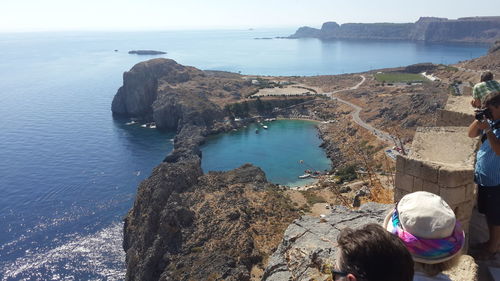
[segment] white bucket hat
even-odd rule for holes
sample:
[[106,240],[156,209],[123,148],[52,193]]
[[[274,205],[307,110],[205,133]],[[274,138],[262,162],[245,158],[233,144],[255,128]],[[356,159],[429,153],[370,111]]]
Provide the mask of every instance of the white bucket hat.
[[434,264],[443,262],[450,259],[459,254],[464,245],[465,237],[464,233],[452,210],[449,206],[440,196],[424,191],[419,191],[404,196],[397,205],[395,209],[388,214],[385,219],[383,225],[387,230],[396,235],[403,241],[413,257],[414,261],[429,264]]

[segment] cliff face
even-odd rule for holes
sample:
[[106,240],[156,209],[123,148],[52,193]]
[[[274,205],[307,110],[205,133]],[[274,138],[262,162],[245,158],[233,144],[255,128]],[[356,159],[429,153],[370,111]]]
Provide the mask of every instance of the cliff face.
[[348,23],[340,25],[334,22],[330,22],[324,23],[321,29],[316,29],[308,27],[302,27],[294,34],[289,37],[292,38],[311,37],[323,39],[361,39],[384,40],[411,40],[431,42],[460,42],[483,43],[489,43],[493,42],[500,37],[500,17],[488,17],[462,18],[455,20],[450,20],[443,18],[423,17],[414,23],[374,23],[370,24],[358,23]]
[[198,156],[172,163],[163,163],[153,170],[153,174],[140,185],[134,206],[125,219],[124,236],[124,248],[126,252],[127,271],[126,280],[249,280],[252,267],[262,262],[263,258],[271,254],[278,244],[283,231],[296,216],[296,211],[277,190],[275,186],[267,182],[264,173],[257,167],[246,165],[229,172],[216,172],[202,175]]
[[136,117],[150,116],[153,112],[152,105],[157,99],[159,90],[159,86],[162,82],[167,83],[174,84],[186,82],[196,75],[203,75],[202,72],[193,68],[183,66],[178,64],[174,60],[160,59],[155,59],[137,64],[129,71],[124,73],[123,78],[124,84],[119,89],[112,102],[112,112],[116,114],[125,115]]
[[178,129],[187,124],[199,126],[211,127],[215,121],[221,121],[224,116],[222,108],[224,104],[234,102],[255,89],[248,81],[244,81],[239,75],[220,72],[205,72],[195,68],[181,65],[172,60],[160,58],[138,63],[129,71],[124,73],[123,80],[123,86],[119,89],[112,102],[112,111],[115,115],[139,118],[149,122],[154,121],[159,129]]

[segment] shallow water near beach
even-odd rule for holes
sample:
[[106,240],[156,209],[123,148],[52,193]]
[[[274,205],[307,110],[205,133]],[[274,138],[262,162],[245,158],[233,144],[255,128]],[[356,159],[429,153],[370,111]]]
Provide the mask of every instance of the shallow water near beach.
[[[138,62],[157,57],[173,58],[180,63],[200,68],[241,72],[245,74],[289,75],[338,74],[421,62],[452,63],[486,53],[486,47],[459,45],[428,45],[410,42],[320,41],[315,39],[293,40],[253,40],[257,37],[287,36],[295,30],[247,30],[164,32],[81,33],[34,33],[0,34],[0,280],[124,280],[124,253],[121,247],[122,220],[132,205],[138,184],[147,177],[172,149],[173,132],[163,132],[134,125],[124,125],[129,120],[113,119],[110,110],[112,98],[122,83],[122,74]],[[203,170],[229,170],[248,161],[263,167],[272,182],[295,185],[307,164],[319,170],[329,166],[312,123],[300,121],[278,121],[257,136],[251,128],[211,138],[204,149]],[[126,54],[131,49],[154,49],[169,52],[162,56],[140,56]],[[226,143],[227,151],[217,147]],[[230,152],[239,154],[232,158]],[[305,165],[300,165],[299,160],[304,160]]]

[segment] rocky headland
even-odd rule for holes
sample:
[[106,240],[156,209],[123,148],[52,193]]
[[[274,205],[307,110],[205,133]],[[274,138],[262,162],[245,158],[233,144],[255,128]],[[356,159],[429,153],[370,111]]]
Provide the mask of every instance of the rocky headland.
[[333,39],[405,40],[431,42],[468,43],[492,43],[500,37],[500,17],[469,17],[452,20],[446,18],[422,17],[415,23],[348,23],[340,25],[335,22],[325,22],[320,29],[308,27],[301,27],[292,35],[288,38],[302,38],[307,37],[318,38],[326,40]]
[[125,219],[124,234],[124,248],[126,252],[127,270],[126,280],[250,280],[252,268],[262,263],[278,245],[282,232],[298,215],[297,211],[275,185],[268,183],[263,172],[258,168],[248,164],[229,172],[213,172],[203,175],[200,168],[200,159],[194,156],[174,163],[161,163],[153,172],[151,176],[140,185],[134,206]]

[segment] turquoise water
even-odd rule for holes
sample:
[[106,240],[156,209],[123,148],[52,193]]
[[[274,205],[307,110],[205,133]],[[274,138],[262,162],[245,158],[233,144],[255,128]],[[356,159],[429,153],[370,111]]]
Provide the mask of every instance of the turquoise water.
[[[226,70],[251,74],[296,75],[333,74],[430,61],[450,63],[484,54],[487,48],[480,46],[450,45],[430,45],[405,42],[338,41],[324,42],[315,39],[293,40],[255,40],[252,38],[290,35],[294,30],[228,30],[216,31],[94,33],[40,33],[0,34],[0,280],[122,280],[124,275],[124,255],[121,245],[122,218],[132,205],[137,186],[172,149],[173,132],[161,132],[136,126],[125,126],[126,120],[112,119],[110,108],[112,98],[122,83],[122,74],[138,62],[155,57],[126,54],[131,49],[155,49],[169,52],[164,57],[176,59],[180,63],[207,69]],[[326,163],[313,127],[297,123],[277,122],[259,136],[244,131],[220,137],[211,149],[209,140],[204,151],[204,162],[205,170],[227,169],[241,165],[232,160],[252,162],[263,167],[269,179],[281,183],[293,183],[303,171],[296,161],[307,159],[306,163]],[[223,141],[230,140],[228,145],[255,146],[245,156],[236,158],[216,146]],[[269,161],[282,157],[278,164]],[[300,143],[300,137],[310,144]],[[210,149],[217,153],[210,157]]]
[[[319,171],[330,170],[331,164],[324,151],[319,147],[321,141],[317,134],[316,122],[297,120],[280,120],[271,122],[263,122],[269,129],[264,129],[258,124],[252,125],[235,132],[210,137],[202,148],[202,167],[204,171],[212,170],[221,171],[233,169],[247,163],[252,163],[262,168],[266,173],[268,180],[275,183],[291,186],[303,185],[314,181],[314,179],[298,179],[298,176],[303,175],[306,169]],[[259,133],[254,132],[258,129]]]

